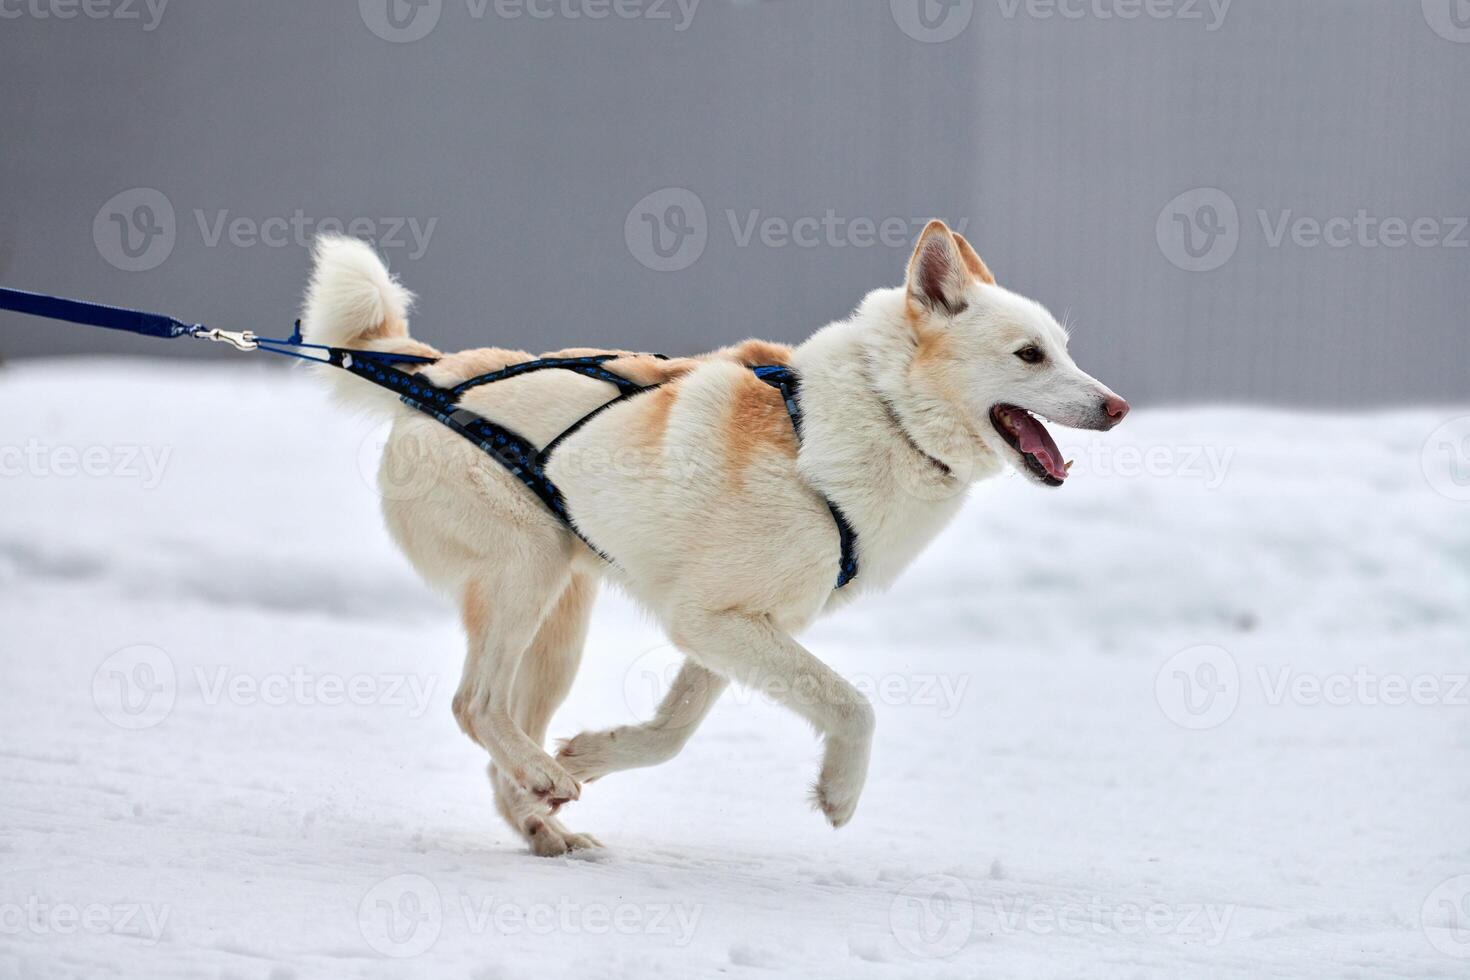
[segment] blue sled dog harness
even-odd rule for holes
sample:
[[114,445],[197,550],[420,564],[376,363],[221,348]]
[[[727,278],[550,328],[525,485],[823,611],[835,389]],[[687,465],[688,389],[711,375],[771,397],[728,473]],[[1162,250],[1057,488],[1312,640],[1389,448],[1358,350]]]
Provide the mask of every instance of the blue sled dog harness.
[[[224,343],[240,351],[261,351],[331,365],[395,393],[408,406],[431,417],[482,450],[514,476],[574,535],[610,564],[614,560],[588,540],[572,520],[563,494],[545,474],[551,454],[570,436],[607,409],[661,385],[641,385],[606,368],[606,363],[627,355],[613,353],[571,358],[546,358],[515,364],[447,388],[436,386],[411,371],[436,362],[436,358],[342,348],[303,342],[299,320],[291,336],[284,339],[260,338],[250,331],[229,331],[188,324],[165,315],[101,305],[0,287],[0,309],[39,317],[169,339],[190,337]],[[541,449],[519,434],[460,405],[463,394],[479,386],[541,370],[570,370],[613,386],[618,394],[566,428]],[[747,365],[757,378],[780,392],[799,442],[803,435],[799,375],[789,367],[778,365]],[[829,500],[825,500],[839,535],[840,563],[835,587],[841,589],[858,574],[857,535],[842,511]]]

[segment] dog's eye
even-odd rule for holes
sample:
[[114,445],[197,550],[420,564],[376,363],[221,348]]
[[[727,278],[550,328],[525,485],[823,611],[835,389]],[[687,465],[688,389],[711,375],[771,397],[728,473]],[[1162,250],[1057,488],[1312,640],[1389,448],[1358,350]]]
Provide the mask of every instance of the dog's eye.
[[1034,345],[1028,345],[1015,352],[1015,355],[1023,361],[1029,364],[1036,364],[1041,363],[1044,359],[1044,354],[1041,349]]

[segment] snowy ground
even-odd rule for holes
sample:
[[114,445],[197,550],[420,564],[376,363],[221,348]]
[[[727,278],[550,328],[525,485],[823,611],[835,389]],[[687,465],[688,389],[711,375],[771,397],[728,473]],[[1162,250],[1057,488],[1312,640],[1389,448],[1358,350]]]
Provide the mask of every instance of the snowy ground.
[[[530,858],[493,812],[481,754],[457,730],[448,707],[462,653],[452,609],[421,587],[381,532],[371,487],[376,435],[332,410],[305,378],[263,369],[68,361],[14,365],[0,374],[0,977],[771,977],[1467,977],[1470,965],[1470,503],[1470,466],[1439,426],[1470,409],[1332,417],[1249,410],[1140,411],[1117,433],[1063,438],[1079,460],[1070,485],[1050,493],[1011,477],[979,490],[958,524],[896,588],[819,625],[806,642],[872,693],[880,719],[871,779],[853,825],[834,834],[805,802],[818,748],[803,724],[759,698],[730,693],[680,759],[591,785],[565,818],[610,845],[601,861]],[[552,728],[562,736],[644,714],[671,653],[623,599],[605,595],[578,686]]]

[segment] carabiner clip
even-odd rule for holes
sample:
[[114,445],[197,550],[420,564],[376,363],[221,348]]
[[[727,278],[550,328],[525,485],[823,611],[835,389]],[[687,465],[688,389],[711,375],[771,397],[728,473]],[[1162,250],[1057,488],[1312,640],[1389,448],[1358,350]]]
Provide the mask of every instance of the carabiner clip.
[[256,335],[251,331],[231,331],[214,328],[207,328],[198,327],[192,334],[195,338],[226,343],[241,351],[251,351],[257,349],[259,345]]

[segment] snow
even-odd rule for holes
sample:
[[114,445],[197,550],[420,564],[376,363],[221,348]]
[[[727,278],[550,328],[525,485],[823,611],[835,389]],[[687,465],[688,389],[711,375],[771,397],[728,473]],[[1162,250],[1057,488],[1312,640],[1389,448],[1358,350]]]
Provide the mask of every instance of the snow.
[[[589,785],[564,819],[610,845],[597,859],[534,859],[494,814],[482,753],[459,733],[448,709],[462,653],[453,609],[419,583],[382,532],[371,481],[381,428],[339,413],[301,374],[258,367],[77,360],[15,364],[0,374],[0,734],[0,977],[769,977],[1445,977],[1470,975],[1470,508],[1435,432],[1470,408],[1334,416],[1256,409],[1139,410],[1114,434],[1058,433],[1077,466],[1067,487],[1051,492],[1010,477],[979,488],[958,522],[895,588],[826,619],[803,640],[874,697],[879,725],[870,780],[853,824],[833,833],[806,802],[819,748],[803,724],[758,695],[731,691],[678,760]],[[602,598],[581,677],[552,729],[562,736],[643,716],[673,658],[657,632],[617,594]]]

